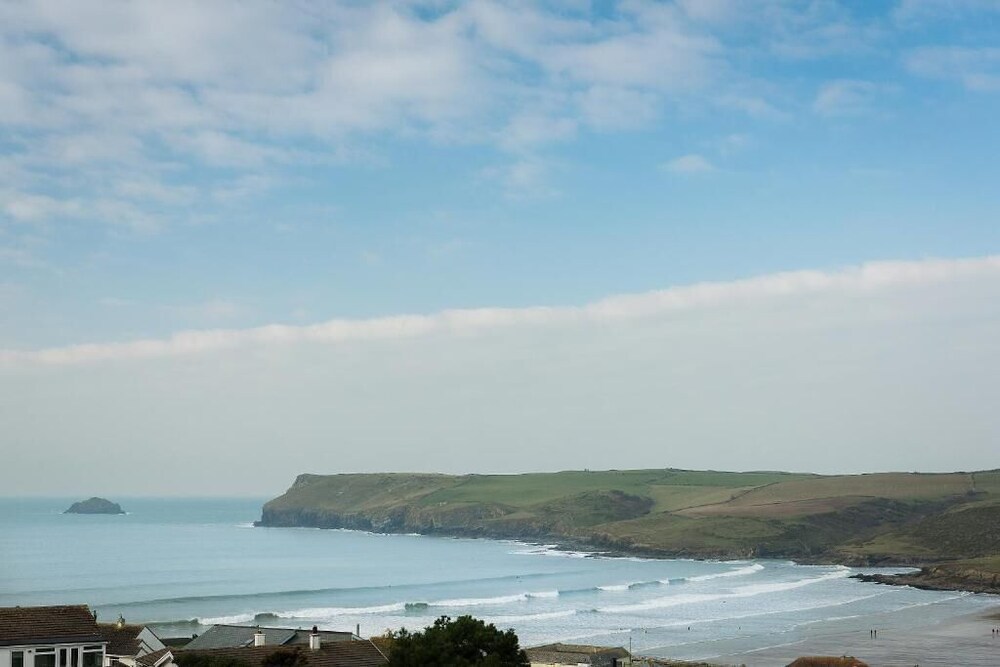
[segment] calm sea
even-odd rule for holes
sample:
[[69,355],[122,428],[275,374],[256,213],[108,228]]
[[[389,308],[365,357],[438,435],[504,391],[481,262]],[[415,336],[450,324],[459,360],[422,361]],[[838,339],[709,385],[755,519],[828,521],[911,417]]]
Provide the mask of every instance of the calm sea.
[[87,603],[103,618],[152,623],[162,637],[198,633],[206,623],[241,623],[360,630],[364,636],[397,627],[420,628],[441,615],[471,614],[516,630],[524,646],[555,640],[629,646],[644,654],[700,659],[797,641],[814,629],[857,629],[911,625],[978,611],[996,605],[997,597],[880,586],[849,579],[854,570],[835,566],[800,566],[784,561],[714,562],[593,557],[522,543],[290,528],[252,528],[264,499],[117,499],[129,513],[124,516],[61,515],[73,499],[0,499],[0,606]]

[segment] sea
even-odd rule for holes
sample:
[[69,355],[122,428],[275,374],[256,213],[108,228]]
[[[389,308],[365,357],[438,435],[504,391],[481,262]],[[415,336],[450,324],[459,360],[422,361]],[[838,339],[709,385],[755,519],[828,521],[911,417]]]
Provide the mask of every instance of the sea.
[[852,573],[905,570],[798,565],[784,560],[703,561],[608,557],[559,549],[551,545],[492,540],[364,533],[359,531],[253,527],[265,499],[116,499],[129,513],[116,517],[61,514],[77,498],[0,499],[0,606],[88,603],[103,620],[124,619],[151,625],[162,638],[193,635],[216,623],[350,630],[368,636],[397,628],[420,629],[441,616],[472,615],[517,632],[523,647],[555,641],[629,647],[638,654],[691,660],[763,650],[802,641],[810,632],[909,627],[995,608],[999,597],[956,592],[935,592],[865,583],[851,578]]

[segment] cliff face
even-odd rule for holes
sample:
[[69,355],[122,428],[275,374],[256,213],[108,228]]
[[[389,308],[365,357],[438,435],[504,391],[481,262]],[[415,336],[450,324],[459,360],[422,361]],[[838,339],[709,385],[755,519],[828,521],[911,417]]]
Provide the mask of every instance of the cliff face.
[[767,472],[731,473],[669,470],[654,470],[458,476],[417,474],[300,475],[286,493],[265,504],[258,526],[298,526],[546,541],[603,551],[666,557],[737,558],[759,557],[856,564],[924,564],[997,553],[1000,516],[1000,473],[906,474],[901,473],[828,477]]
[[[259,526],[299,526],[323,528],[343,528],[378,532],[434,534],[505,539],[555,539],[595,544],[602,540],[582,529],[605,522],[634,518],[646,514],[653,504],[652,500],[615,490],[584,492],[553,501],[536,503],[526,508],[494,501],[439,500],[435,494],[447,491],[457,478],[434,477],[409,479],[394,474],[364,479],[345,475],[333,485],[319,476],[300,476],[286,494],[264,505]],[[386,489],[392,489],[400,496],[396,497]]]
[[358,512],[319,508],[263,507],[261,520],[256,524],[262,526],[291,526],[325,528],[342,528],[377,532],[398,533],[408,532],[433,533],[483,532],[481,527],[489,520],[501,517],[509,513],[508,509],[498,505],[481,504],[431,509],[405,506],[376,508]]
[[97,497],[93,497],[86,500],[73,503],[63,514],[126,514],[120,505],[103,498]]

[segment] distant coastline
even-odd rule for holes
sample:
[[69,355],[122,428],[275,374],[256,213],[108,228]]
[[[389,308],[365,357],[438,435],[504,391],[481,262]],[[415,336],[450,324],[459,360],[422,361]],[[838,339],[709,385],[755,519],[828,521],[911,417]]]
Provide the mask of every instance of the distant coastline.
[[[1000,563],[989,558],[1000,552],[998,531],[985,529],[1000,522],[1000,472],[937,474],[882,473],[869,475],[827,476],[773,472],[737,473],[665,469],[646,470],[451,476],[427,474],[300,475],[286,493],[264,504],[258,527],[344,528],[380,533],[399,533],[513,540],[608,556],[734,560],[753,558],[787,559],[804,564],[924,567],[924,571],[869,580],[885,583],[996,593]],[[966,563],[964,568],[941,568],[948,563]],[[968,558],[983,559],[969,565]]]

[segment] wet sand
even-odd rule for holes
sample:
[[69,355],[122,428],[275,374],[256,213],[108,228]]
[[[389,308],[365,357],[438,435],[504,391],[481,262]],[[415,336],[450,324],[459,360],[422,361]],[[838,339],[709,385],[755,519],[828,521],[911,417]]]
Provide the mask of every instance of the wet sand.
[[800,637],[790,637],[784,644],[764,649],[731,654],[712,659],[712,663],[768,667],[786,665],[798,657],[808,655],[853,656],[873,667],[891,666],[1000,667],[1000,634],[994,635],[990,628],[1000,628],[1000,599],[997,606],[989,611],[944,620],[938,623],[921,625],[917,619],[908,627],[880,627],[877,639],[871,638],[867,627],[847,630],[813,626]]

